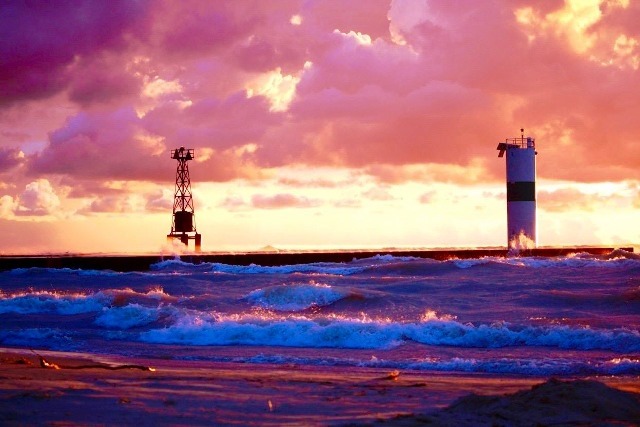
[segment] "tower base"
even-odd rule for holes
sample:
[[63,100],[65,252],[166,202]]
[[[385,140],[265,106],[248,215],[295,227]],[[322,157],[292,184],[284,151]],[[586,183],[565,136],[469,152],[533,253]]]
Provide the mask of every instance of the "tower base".
[[201,234],[197,233],[190,235],[186,233],[171,233],[167,235],[167,242],[171,242],[174,239],[179,239],[184,245],[188,247],[189,240],[194,240],[195,246],[195,252],[201,252]]

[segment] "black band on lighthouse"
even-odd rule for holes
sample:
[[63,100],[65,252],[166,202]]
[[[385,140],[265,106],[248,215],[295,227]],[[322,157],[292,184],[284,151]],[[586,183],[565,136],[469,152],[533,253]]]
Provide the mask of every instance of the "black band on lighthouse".
[[535,182],[507,182],[507,201],[535,201]]

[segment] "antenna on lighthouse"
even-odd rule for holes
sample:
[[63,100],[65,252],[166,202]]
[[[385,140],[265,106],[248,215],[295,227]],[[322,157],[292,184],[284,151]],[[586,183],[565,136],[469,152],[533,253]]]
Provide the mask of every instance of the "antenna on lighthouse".
[[197,233],[195,221],[195,213],[192,195],[189,171],[187,162],[194,159],[194,149],[186,149],[184,146],[171,151],[171,158],[177,160],[177,166],[173,207],[171,231],[167,236],[167,240],[171,240],[175,238],[179,239],[184,245],[188,246],[188,241],[192,238],[195,242],[195,248],[196,252],[200,252],[201,248],[201,234]]

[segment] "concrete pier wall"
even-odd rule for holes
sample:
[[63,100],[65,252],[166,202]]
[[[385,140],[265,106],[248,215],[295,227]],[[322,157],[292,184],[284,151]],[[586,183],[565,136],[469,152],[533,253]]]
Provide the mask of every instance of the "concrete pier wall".
[[[633,252],[631,247],[616,248],[612,247],[553,247],[522,250],[515,254],[506,249],[464,249],[442,250],[385,250],[298,252],[264,252],[187,254],[180,257],[182,261],[195,264],[207,262],[235,265],[248,265],[275,266],[327,262],[344,262],[373,257],[377,255],[390,255],[400,257],[411,257],[441,260],[478,258],[488,256],[502,257],[513,256],[533,256],[550,257],[565,256],[575,253],[585,253],[604,256],[617,249]],[[20,268],[65,268],[91,270],[110,270],[122,272],[135,271],[147,271],[154,264],[164,260],[174,259],[174,256],[151,255],[53,255],[49,256],[0,256],[0,272]]]

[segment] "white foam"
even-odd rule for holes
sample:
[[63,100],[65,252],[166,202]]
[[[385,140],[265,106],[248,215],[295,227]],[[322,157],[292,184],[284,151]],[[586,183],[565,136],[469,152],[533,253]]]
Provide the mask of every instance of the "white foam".
[[182,261],[178,257],[173,259],[165,260],[157,262],[158,263],[151,264],[150,269],[153,270],[161,270],[172,269],[181,268],[179,269],[188,268],[192,268],[197,265],[190,263]]

